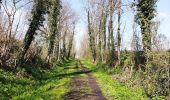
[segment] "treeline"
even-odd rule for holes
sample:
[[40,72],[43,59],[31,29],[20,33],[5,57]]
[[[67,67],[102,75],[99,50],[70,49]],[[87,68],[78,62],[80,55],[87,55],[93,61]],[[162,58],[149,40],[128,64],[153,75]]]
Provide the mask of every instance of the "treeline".
[[[0,17],[1,15],[0,22],[0,68],[7,70],[15,71],[19,68],[23,68],[27,65],[42,67],[48,68],[55,62],[61,62],[67,59],[69,59],[75,56],[75,52],[74,48],[75,44],[74,42],[75,28],[78,18],[76,14],[70,6],[66,1],[54,0],[31,0],[33,1],[27,0],[2,0],[0,3],[1,8]],[[23,25],[20,21],[21,17],[21,14],[17,20],[19,11],[22,15],[22,13],[27,13],[24,20],[28,20],[26,30],[24,34],[24,28],[25,22]],[[32,8],[28,8],[29,5]],[[22,12],[26,10],[28,12]],[[24,38],[22,41],[22,36]]]
[[[153,19],[157,16],[156,4],[159,0],[135,0],[129,4],[126,4],[125,1],[119,0],[87,0],[85,7],[86,14],[87,30],[88,36],[85,36],[82,42],[82,49],[81,56],[90,59],[95,63],[100,63],[108,65],[103,67],[108,70],[106,71],[113,72],[118,74],[118,79],[123,82],[128,83],[131,85],[137,84],[138,85],[143,86],[145,92],[149,98],[154,98],[163,96],[168,96],[170,91],[170,52],[162,45],[169,46],[165,44],[166,37],[158,32],[159,28],[160,22]],[[122,23],[122,18],[129,17],[122,14],[125,13],[127,7],[132,10],[135,14],[134,15],[134,21],[132,27],[133,32],[133,36],[131,42],[131,50],[126,50],[122,48],[122,35],[124,31],[124,27]],[[84,43],[85,40],[89,40],[88,42]],[[161,40],[163,40],[163,45]]]

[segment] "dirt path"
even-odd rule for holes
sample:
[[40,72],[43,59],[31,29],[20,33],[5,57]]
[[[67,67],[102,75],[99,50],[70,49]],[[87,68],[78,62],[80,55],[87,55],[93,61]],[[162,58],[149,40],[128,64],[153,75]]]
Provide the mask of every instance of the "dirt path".
[[104,96],[102,94],[101,90],[98,85],[96,81],[96,79],[93,75],[92,72],[90,72],[84,65],[83,66],[79,60],[77,63],[78,67],[79,67],[83,70],[81,70],[85,75],[86,73],[86,76],[78,75],[74,77],[70,85],[71,87],[71,91],[66,94],[65,96],[65,100],[106,100]]
[[96,79],[93,75],[89,70],[90,69],[87,69],[79,60],[80,65],[85,72],[90,72],[86,74],[88,75],[88,81],[90,86],[92,90],[93,95],[94,93],[95,99],[93,100],[106,100],[101,91],[101,90],[96,81]]

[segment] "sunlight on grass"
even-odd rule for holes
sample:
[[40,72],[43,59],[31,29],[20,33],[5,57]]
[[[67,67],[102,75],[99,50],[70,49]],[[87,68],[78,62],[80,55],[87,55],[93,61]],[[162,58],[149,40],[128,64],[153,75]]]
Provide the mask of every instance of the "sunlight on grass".
[[74,73],[77,69],[78,70],[75,66],[76,61],[68,61],[62,64],[58,65],[57,65],[53,68],[49,70],[42,70],[37,71],[34,69],[32,69],[35,73],[37,77],[19,77],[13,73],[0,70],[0,81],[1,79],[0,86],[0,100],[6,100],[10,98],[16,100],[41,100],[45,99],[52,100],[62,100],[64,95],[70,90],[69,86],[72,76],[73,75],[68,73]]
[[24,100],[22,99],[26,100],[24,99],[30,100],[37,99],[54,100],[58,99],[56,100],[61,100],[66,92],[68,92],[69,88],[68,87],[70,80],[69,78],[64,78],[60,80],[56,80],[52,82],[48,83],[47,83],[43,86],[42,86],[35,90],[31,92],[26,92],[19,96],[12,98],[15,100],[22,100],[20,99]]
[[99,69],[101,68],[96,68],[98,67],[88,61],[84,60],[81,62],[87,67],[94,72],[94,75],[97,79],[97,81],[103,93],[108,100],[116,100],[114,99],[119,100],[148,100],[144,94],[142,89],[140,87],[136,88],[138,87],[130,87],[127,85],[123,83],[121,83],[117,81],[112,79],[112,75],[107,74],[107,73],[102,70]]

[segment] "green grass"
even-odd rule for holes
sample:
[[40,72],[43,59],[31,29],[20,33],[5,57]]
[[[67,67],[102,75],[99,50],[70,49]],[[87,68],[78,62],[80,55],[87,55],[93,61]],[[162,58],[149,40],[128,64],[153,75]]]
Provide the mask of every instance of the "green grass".
[[34,68],[31,69],[35,77],[30,77],[32,76],[27,77],[23,77],[10,72],[7,72],[0,69],[0,100],[6,100],[10,99],[17,100],[41,100],[45,99],[52,100],[62,100],[64,95],[70,90],[69,86],[71,79],[73,76],[75,71],[79,69],[75,68],[75,64],[76,62],[72,60],[71,60],[61,64],[57,65],[51,69],[50,70],[46,70],[40,69],[37,70]]
[[109,100],[148,100],[148,99],[145,95],[141,87],[130,87],[127,85],[116,80],[113,80],[112,75],[107,73],[103,70],[95,65],[86,60],[83,60],[82,63],[87,67],[94,72],[94,75],[97,79],[97,81],[105,97]]

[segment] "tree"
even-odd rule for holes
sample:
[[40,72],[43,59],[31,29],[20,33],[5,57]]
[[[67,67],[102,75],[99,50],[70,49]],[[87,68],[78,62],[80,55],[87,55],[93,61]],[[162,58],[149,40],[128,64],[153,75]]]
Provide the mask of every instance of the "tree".
[[[18,48],[22,46],[17,42],[21,42],[16,37],[16,35],[23,32],[19,32],[20,30],[18,29],[22,29],[23,31],[23,27],[18,27],[21,25],[21,21],[22,13],[24,12],[20,12],[22,9],[23,7],[25,10],[26,5],[30,4],[28,3],[31,3],[26,0],[1,0],[0,5],[3,8],[1,9],[0,9],[3,16],[1,16],[0,21],[1,31],[0,33],[3,39],[0,41],[3,41],[3,45],[1,45],[0,49],[2,50],[0,54],[1,55],[0,60],[0,62],[3,62],[3,67],[8,69],[12,69],[12,66],[16,66],[16,61],[18,61],[18,52],[20,49]],[[17,15],[20,13],[20,15],[18,17]],[[17,48],[19,49],[16,49]]]
[[92,35],[93,31],[93,30],[91,26],[90,16],[90,12],[88,10],[87,14],[88,13],[87,15],[88,19],[88,29],[89,39],[89,43],[92,53],[93,61],[95,64],[96,60],[96,56],[97,56],[96,52],[95,39],[93,33]]
[[147,52],[151,50],[151,28],[152,20],[155,16],[156,8],[155,9],[156,5],[156,2],[159,0],[137,0],[136,6],[137,8],[136,21],[140,26],[141,28],[142,38],[143,36],[142,40],[144,53],[145,59],[147,62],[149,58],[148,59]]
[[1,10],[1,6],[2,0],[0,0],[0,8]]
[[55,37],[53,53],[51,57],[55,59],[52,60],[64,61],[66,57],[66,59],[69,59],[71,57],[72,49],[73,51],[72,47],[74,46],[73,42],[75,33],[75,25],[78,19],[76,12],[74,12],[74,10],[70,7],[69,3],[65,2],[62,2],[61,5],[60,12],[58,16],[57,31],[59,32],[56,32],[56,37]]
[[67,59],[69,59],[71,55],[71,50],[73,47],[73,43],[75,32],[75,22],[73,22],[73,31],[71,36],[69,40],[68,50]]
[[34,34],[35,36],[37,30],[38,30],[40,26],[43,26],[44,16],[44,15],[46,12],[46,7],[45,0],[35,0],[33,1],[34,5],[32,9],[32,18],[30,20],[30,24],[25,36],[24,40],[23,49],[21,55],[21,59],[23,59],[25,54],[26,54],[26,53],[30,46],[32,41],[33,41],[34,37]]
[[98,43],[99,57],[99,61],[102,62],[103,61],[102,50],[102,28],[103,24],[102,26],[103,22],[103,10],[102,8],[101,15],[101,19],[100,17],[101,21],[100,19],[99,30],[99,34],[98,32],[99,36],[98,39]]
[[99,0],[98,4],[97,2],[98,6],[97,4],[99,12],[98,15],[100,15],[99,20],[98,18],[99,22],[98,29],[99,27],[98,32],[99,30],[98,35],[99,33],[98,38],[98,40],[99,44],[98,42],[99,56],[99,61],[102,62],[103,62],[104,59],[103,54],[106,52],[104,52],[106,49],[106,42],[107,44],[106,37],[107,39],[106,34],[107,36],[106,31],[107,18],[108,16],[107,17],[108,13],[108,9],[107,4],[108,4],[106,0]]
[[140,56],[141,54],[141,52],[140,52],[142,48],[141,43],[141,42],[138,31],[137,30],[137,25],[134,21],[133,25],[132,30],[133,28],[133,35],[132,39],[131,46],[133,52],[133,56],[132,60],[134,61],[134,65],[137,70],[139,69],[139,66],[142,62],[142,57]]
[[109,15],[110,19],[109,20],[109,28],[108,26],[109,30],[108,28],[109,32],[108,35],[109,33],[108,40],[108,47],[110,56],[109,59],[109,65],[112,66],[113,66],[113,62],[115,59],[116,58],[115,53],[115,48],[114,39],[113,24],[113,14],[115,9],[114,8],[114,7],[116,3],[114,0],[109,0],[109,5],[110,3],[109,8],[110,8]]
[[107,44],[107,39],[106,28],[108,16],[108,12],[107,8],[104,9],[107,11],[105,11],[103,19],[103,24],[102,28],[103,36],[103,42],[104,40],[103,45],[104,50],[106,50]]
[[66,44],[66,36],[68,32],[67,33],[68,29],[65,29],[65,31],[63,35],[62,44],[63,48],[62,46],[62,55],[63,55],[62,59],[64,60],[64,58],[65,58],[67,53]]
[[120,10],[122,10],[121,5],[122,5],[122,1],[120,0],[118,2],[118,24],[117,33],[118,37],[117,35],[117,40],[118,46],[117,44],[118,57],[118,62],[120,66],[121,59],[120,58],[121,50],[120,45],[121,47],[121,36],[120,32],[121,28],[120,30],[121,22],[120,23],[121,19],[121,15],[122,11]]
[[56,57],[58,61],[59,51],[59,36],[60,36],[58,28],[59,16],[61,7],[60,2],[60,0],[51,0],[49,9],[48,22],[49,20],[48,25],[50,37],[49,42],[48,52],[48,56],[47,58],[48,62],[51,62],[51,58],[54,48],[55,40],[56,42],[56,46],[57,44],[56,49],[57,49],[57,53]]

